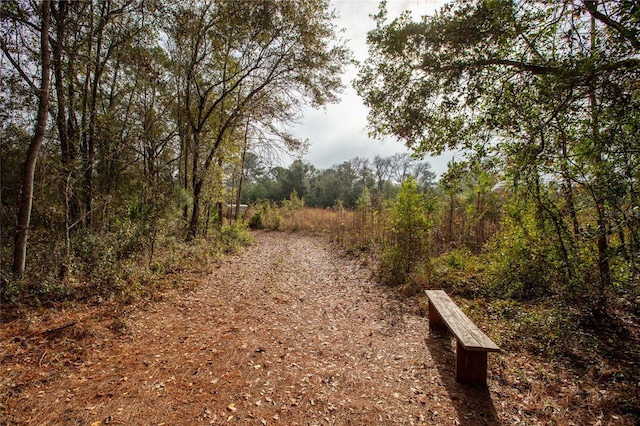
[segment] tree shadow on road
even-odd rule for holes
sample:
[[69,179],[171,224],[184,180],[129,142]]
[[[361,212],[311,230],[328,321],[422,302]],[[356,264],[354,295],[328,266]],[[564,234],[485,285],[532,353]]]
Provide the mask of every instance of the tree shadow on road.
[[[426,344],[440,376],[441,382],[445,387],[457,414],[460,425],[465,426],[488,425],[501,425],[495,406],[488,388],[459,383],[455,382],[455,347],[452,343],[453,337],[444,330],[431,330],[425,340]],[[491,363],[491,354],[489,361]]]

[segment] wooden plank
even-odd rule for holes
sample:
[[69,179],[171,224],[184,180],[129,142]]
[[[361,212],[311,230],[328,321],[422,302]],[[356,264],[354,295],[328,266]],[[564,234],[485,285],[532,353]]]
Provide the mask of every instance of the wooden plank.
[[460,383],[472,383],[484,386],[486,386],[488,365],[487,360],[487,351],[468,351],[463,348],[458,340],[456,347],[456,381]]
[[443,316],[443,319],[448,325],[452,331],[457,337],[466,350],[474,350],[499,351],[499,348],[456,306],[452,304],[445,307],[448,309],[448,314]]
[[438,298],[434,303],[438,310],[442,319],[451,331],[465,348],[466,350],[483,349],[483,339],[472,329],[470,320],[466,319],[458,308],[454,305],[452,301]]
[[456,336],[466,350],[478,350],[497,351],[499,350],[495,344],[481,331],[475,325],[457,306],[444,292],[441,291],[431,296],[434,297],[434,304],[441,315],[442,319]]
[[429,303],[437,310],[441,319],[456,337],[465,350],[470,351],[480,351],[499,352],[500,348],[470,320],[457,306],[443,290],[427,290],[426,293],[429,299]]
[[429,328],[432,329],[444,326],[445,325],[437,310],[431,301],[429,301],[428,306],[428,308]]

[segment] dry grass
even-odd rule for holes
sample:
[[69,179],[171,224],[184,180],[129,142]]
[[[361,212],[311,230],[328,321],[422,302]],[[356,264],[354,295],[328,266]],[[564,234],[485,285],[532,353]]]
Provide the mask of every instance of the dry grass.
[[384,241],[386,230],[388,226],[388,218],[385,213],[367,209],[357,211],[341,209],[304,208],[285,214],[280,230],[295,232],[300,231],[327,237],[347,250],[352,252],[363,251],[368,251],[379,245]]
[[283,229],[289,231],[303,231],[315,234],[322,235],[336,236],[344,232],[353,219],[354,212],[342,209],[303,208],[292,212],[287,217],[283,224]]

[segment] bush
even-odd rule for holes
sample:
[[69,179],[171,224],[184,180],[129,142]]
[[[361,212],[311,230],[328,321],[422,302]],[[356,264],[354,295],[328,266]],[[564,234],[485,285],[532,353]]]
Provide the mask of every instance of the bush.
[[248,226],[252,229],[262,229],[263,227],[262,211],[258,211],[254,213],[253,214],[249,219]]
[[283,225],[283,219],[277,207],[273,207],[270,201],[266,200],[257,208],[260,209],[251,216],[248,224],[251,229],[258,229],[281,230]]
[[379,273],[380,281],[385,284],[396,285],[404,283],[410,275],[420,268],[426,268],[429,264],[429,257],[428,232],[433,226],[433,219],[431,215],[435,210],[434,201],[418,190],[417,182],[414,178],[410,177],[403,182],[395,204],[390,208],[390,228],[387,239],[383,247]]
[[502,222],[502,229],[496,235],[490,244],[491,260],[491,271],[494,278],[492,289],[497,295],[518,300],[528,300],[548,295],[563,281],[562,273],[563,267],[559,263],[554,242],[549,236],[547,225],[536,216],[536,208],[532,205],[523,206],[514,204],[507,207],[506,214]]
[[74,289],[54,275],[49,273],[45,275],[32,273],[19,278],[15,277],[7,276],[0,279],[0,306],[10,306],[18,304],[24,304],[32,306],[39,306],[46,305],[57,302],[63,302],[67,300],[72,299],[76,296]]
[[458,294],[468,297],[477,297],[487,293],[487,285],[488,279],[487,266],[489,262],[487,254],[475,254],[465,247],[453,250],[438,257],[433,260],[433,271],[432,282],[440,284],[442,288],[454,294]]
[[281,204],[282,209],[285,215],[289,215],[302,209],[305,203],[304,200],[299,197],[297,191],[294,189],[290,195],[290,198],[287,200],[283,200]]
[[251,244],[255,241],[249,232],[249,228],[247,223],[241,220],[237,220],[231,225],[223,226],[221,232],[221,241],[222,247],[225,253],[236,253],[240,248]]
[[484,301],[481,306],[474,304],[469,305],[469,311],[476,310],[474,317],[483,318],[492,326],[500,345],[506,349],[521,350],[525,349],[530,352],[543,356],[574,356],[573,349],[579,347],[594,347],[593,338],[580,329],[579,313],[561,303],[557,304],[552,300],[546,300],[542,303],[523,302],[510,299],[497,299]]

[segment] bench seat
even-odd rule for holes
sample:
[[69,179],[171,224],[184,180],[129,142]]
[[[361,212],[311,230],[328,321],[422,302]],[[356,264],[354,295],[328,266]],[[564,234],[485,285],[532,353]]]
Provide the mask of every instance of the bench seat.
[[443,290],[427,290],[426,293],[429,300],[429,323],[430,329],[446,326],[454,335],[457,341],[456,352],[456,381],[463,383],[469,383],[486,384],[487,368],[487,352],[500,352],[500,348],[487,336],[466,316]]

